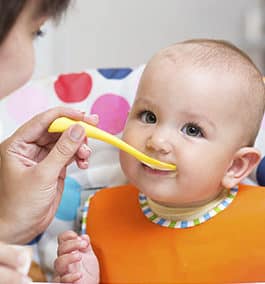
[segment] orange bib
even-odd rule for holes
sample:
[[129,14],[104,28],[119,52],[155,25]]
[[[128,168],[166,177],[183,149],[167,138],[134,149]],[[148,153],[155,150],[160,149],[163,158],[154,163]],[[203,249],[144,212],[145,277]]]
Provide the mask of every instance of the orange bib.
[[184,229],[176,229],[164,227],[153,223],[142,213],[138,199],[138,190],[130,185],[101,190],[92,198],[89,207],[87,222],[87,232],[90,236],[93,248],[99,259],[101,272],[101,283],[213,283],[252,282],[265,281],[265,188],[239,185],[239,192],[229,207],[201,225]]

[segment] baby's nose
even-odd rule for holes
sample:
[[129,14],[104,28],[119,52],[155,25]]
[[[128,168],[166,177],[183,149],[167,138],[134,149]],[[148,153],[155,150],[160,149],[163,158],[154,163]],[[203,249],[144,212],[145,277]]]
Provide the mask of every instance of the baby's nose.
[[159,152],[163,154],[168,154],[170,151],[171,153],[172,148],[170,140],[171,139],[167,136],[169,135],[162,135],[158,133],[154,133],[153,135],[148,138],[146,143],[146,147],[152,150]]

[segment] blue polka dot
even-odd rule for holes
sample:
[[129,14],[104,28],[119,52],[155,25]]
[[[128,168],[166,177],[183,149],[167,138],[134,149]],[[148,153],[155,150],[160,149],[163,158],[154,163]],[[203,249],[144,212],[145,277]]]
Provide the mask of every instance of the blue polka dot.
[[133,70],[130,68],[112,68],[110,69],[98,69],[98,71],[101,75],[107,79],[122,79],[128,76]]
[[80,197],[81,185],[74,179],[70,177],[66,177],[64,191],[60,205],[56,213],[56,217],[59,219],[66,221],[70,221],[75,220],[77,212],[77,209],[80,205]]

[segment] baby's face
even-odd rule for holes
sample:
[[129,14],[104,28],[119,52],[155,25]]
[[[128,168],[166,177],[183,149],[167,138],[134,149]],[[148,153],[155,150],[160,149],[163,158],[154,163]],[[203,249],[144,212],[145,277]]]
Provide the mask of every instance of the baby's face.
[[168,172],[151,169],[124,152],[120,153],[122,167],[130,182],[150,198],[160,203],[172,206],[191,206],[203,204],[215,198],[222,189],[222,178],[231,165],[234,153],[242,146],[240,141],[241,135],[240,119],[237,114],[239,89],[229,74],[217,74],[217,71],[197,69],[191,66],[178,67],[167,60],[155,63],[144,72],[133,107],[129,116],[123,138],[127,142],[146,154],[159,160],[177,165],[177,172]]

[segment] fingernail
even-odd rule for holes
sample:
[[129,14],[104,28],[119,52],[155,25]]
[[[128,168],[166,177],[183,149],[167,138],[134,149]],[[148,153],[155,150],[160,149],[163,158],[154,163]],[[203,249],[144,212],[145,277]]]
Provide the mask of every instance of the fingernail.
[[77,124],[75,124],[71,129],[70,133],[70,137],[72,140],[72,141],[76,142],[80,140],[81,137],[83,137],[84,131],[83,127]]
[[99,120],[99,116],[96,114],[91,114],[89,117],[91,121],[92,121],[96,124],[97,124]]
[[80,109],[76,111],[80,112],[78,113],[84,114],[87,112],[85,111]]
[[89,167],[89,163],[87,161],[83,161],[82,164],[82,169],[84,169],[84,170],[88,168]]
[[83,144],[82,146],[83,150],[87,151],[91,153],[92,151],[90,147],[86,144]]
[[83,240],[83,241],[80,242],[80,247],[84,248],[87,247],[87,242]]

